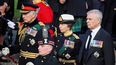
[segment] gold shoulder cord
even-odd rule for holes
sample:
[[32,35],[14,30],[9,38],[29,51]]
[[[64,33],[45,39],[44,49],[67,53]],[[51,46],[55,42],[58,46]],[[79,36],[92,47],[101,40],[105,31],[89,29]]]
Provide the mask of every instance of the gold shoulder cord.
[[72,35],[77,39],[80,39],[79,36],[78,36],[75,34]]
[[25,34],[26,28],[23,28],[23,25],[19,27],[18,36],[19,34],[19,42],[22,42],[24,40],[25,36]]

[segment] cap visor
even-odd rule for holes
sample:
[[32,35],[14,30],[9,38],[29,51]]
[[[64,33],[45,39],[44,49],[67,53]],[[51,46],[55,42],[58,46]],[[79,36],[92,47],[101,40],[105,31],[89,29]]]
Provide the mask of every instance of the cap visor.
[[31,11],[24,10],[20,10],[20,13],[25,14],[30,12]]

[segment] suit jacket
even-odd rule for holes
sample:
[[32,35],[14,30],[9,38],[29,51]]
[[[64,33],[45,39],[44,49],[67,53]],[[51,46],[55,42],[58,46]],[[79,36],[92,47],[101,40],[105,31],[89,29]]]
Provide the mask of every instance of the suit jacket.
[[[96,45],[98,41],[99,42],[102,41],[100,42],[104,44],[100,44],[99,46],[93,45],[94,46],[90,45],[89,51],[88,49],[88,53],[86,57],[86,64],[84,65],[115,65],[115,59],[113,45],[111,37],[104,29],[100,28],[100,29],[97,33],[93,40],[97,40]],[[80,63],[82,63],[82,59],[84,54],[83,55],[84,51],[84,50],[86,42],[88,36],[88,32],[85,34],[81,36],[83,37],[80,37],[83,43],[80,51],[79,57]]]

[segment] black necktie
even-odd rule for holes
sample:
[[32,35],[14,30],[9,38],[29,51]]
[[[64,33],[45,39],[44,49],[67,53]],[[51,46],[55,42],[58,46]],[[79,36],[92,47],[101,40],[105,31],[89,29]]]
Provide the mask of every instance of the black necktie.
[[88,34],[89,37],[87,46],[88,47],[84,48],[83,58],[82,61],[85,65],[87,59],[88,51],[90,43],[92,37],[91,32],[93,31],[89,31]]
[[87,61],[87,57],[89,52],[88,53],[90,42],[92,37],[91,32],[89,32],[88,37],[89,37],[87,47],[84,48],[83,57],[82,61],[85,65]]
[[89,49],[90,43],[92,37],[91,32],[93,31],[90,31],[88,36],[89,36],[87,47],[87,51]]
[[90,42],[92,37],[93,36],[89,35],[88,46],[87,44],[87,49],[89,49]]

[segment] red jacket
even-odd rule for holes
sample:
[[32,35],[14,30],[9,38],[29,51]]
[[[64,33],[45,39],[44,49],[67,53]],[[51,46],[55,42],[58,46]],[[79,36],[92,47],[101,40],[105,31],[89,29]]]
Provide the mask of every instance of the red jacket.
[[40,6],[40,9],[37,16],[38,20],[44,23],[45,25],[47,23],[48,24],[53,22],[53,12],[50,6],[49,5],[42,2],[41,2],[37,4],[36,4],[39,8]]

